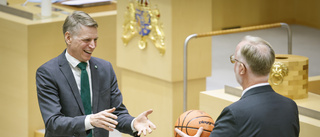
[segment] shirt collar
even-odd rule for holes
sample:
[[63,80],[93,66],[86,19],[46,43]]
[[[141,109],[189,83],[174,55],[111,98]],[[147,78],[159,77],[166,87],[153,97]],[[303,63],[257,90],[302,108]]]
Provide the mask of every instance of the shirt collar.
[[[77,66],[80,62],[80,61],[69,54],[67,50],[65,54],[67,60],[71,65],[71,66],[75,68],[76,66],[77,68]],[[86,61],[86,62],[88,65],[89,67],[89,61]]]
[[251,86],[247,88],[243,91],[241,96],[242,96],[249,90],[253,88],[262,86],[271,85],[268,83],[258,83],[260,84],[256,84]]

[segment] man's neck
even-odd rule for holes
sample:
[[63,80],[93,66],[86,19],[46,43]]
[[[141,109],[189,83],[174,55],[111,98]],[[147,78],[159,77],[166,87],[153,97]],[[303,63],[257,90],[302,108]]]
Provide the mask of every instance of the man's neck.
[[242,86],[243,90],[247,89],[247,88],[257,84],[264,83],[268,83],[268,76],[262,76],[258,77],[255,77],[249,78],[242,83]]
[[271,85],[268,83],[260,83],[250,86],[243,90],[242,95],[240,96],[242,96],[248,91],[253,88],[267,85]]

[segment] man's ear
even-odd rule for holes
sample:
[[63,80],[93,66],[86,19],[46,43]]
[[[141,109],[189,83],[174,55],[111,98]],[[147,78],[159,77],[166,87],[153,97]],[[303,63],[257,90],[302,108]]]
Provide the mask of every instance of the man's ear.
[[245,74],[247,70],[246,69],[245,65],[242,63],[240,63],[240,73],[241,75]]
[[72,44],[71,43],[71,34],[67,31],[64,36],[65,37],[65,41],[67,44],[68,45]]

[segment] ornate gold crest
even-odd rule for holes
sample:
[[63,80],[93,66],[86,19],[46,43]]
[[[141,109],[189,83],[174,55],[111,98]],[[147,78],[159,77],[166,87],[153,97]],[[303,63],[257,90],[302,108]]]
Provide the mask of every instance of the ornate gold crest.
[[272,84],[275,85],[279,85],[283,82],[284,76],[287,76],[288,74],[288,69],[286,65],[280,62],[275,62],[272,67],[271,70],[270,77],[271,75],[270,79]]
[[147,46],[147,38],[151,40],[162,56],[165,53],[164,36],[162,23],[159,22],[160,14],[159,10],[158,9],[156,5],[152,10],[150,5],[149,0],[135,0],[134,2],[131,0],[127,6],[127,10],[125,14],[125,20],[123,26],[123,31],[122,40],[125,46],[126,45],[127,45],[130,40],[135,36],[140,35],[141,37],[138,44],[140,49],[145,49]]

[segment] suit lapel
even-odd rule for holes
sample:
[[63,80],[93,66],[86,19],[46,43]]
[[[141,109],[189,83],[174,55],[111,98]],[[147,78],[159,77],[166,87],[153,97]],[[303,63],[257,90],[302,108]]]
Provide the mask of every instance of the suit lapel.
[[68,82],[68,84],[72,90],[73,94],[82,113],[85,114],[84,108],[82,102],[79,90],[78,91],[77,85],[75,79],[73,75],[73,73],[67,60],[66,59],[65,54],[66,50],[61,54],[59,56],[59,67],[61,71],[67,80]]
[[92,108],[93,113],[96,113],[98,110],[98,106],[99,90],[99,82],[98,77],[99,77],[98,73],[98,69],[99,69],[97,64],[96,63],[92,57],[90,61],[89,59],[91,74],[92,91],[92,101],[93,99],[92,104],[93,102],[92,106],[93,110]]

